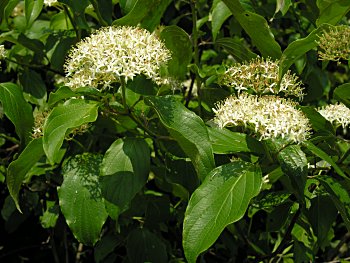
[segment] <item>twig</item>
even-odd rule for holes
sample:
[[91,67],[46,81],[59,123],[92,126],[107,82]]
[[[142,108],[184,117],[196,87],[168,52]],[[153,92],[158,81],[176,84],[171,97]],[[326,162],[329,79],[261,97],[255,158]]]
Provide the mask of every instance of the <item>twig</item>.
[[81,243],[79,243],[78,248],[76,255],[76,261],[74,262],[79,263],[80,261],[81,255],[83,251],[83,244]]

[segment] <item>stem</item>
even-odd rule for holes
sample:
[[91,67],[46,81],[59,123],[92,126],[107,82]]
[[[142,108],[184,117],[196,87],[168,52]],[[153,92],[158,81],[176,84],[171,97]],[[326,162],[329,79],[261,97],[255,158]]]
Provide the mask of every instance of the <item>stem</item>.
[[67,15],[69,19],[70,20],[75,32],[76,32],[77,40],[80,41],[81,39],[81,31],[77,28],[76,24],[67,7],[64,3],[63,6],[64,10]]
[[40,69],[50,71],[54,73],[58,74],[62,76],[64,76],[64,73],[57,70],[51,68],[44,65],[29,64],[17,61],[7,58],[4,59],[10,62],[15,63],[15,64],[34,69]]
[[[190,5],[191,3],[192,20],[193,26],[192,33],[192,37],[194,52],[194,62],[198,69],[199,69],[200,64],[199,57],[198,38],[197,21],[197,15],[196,0],[191,0]],[[196,72],[196,78],[197,92],[198,100],[199,114],[201,117],[201,81],[198,72]]]
[[124,78],[121,77],[121,81],[122,95],[122,103],[124,107],[126,113],[130,111],[129,110],[126,102],[126,84]]

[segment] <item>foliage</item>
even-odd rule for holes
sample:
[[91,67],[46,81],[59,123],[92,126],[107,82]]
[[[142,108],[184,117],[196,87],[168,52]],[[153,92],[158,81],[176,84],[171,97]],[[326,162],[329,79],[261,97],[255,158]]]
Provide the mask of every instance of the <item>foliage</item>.
[[0,146],[0,199],[1,215],[0,262],[15,262],[133,262],[339,262],[350,258],[350,140],[347,130],[350,126],[349,110],[350,106],[349,1],[307,0],[296,1],[284,0],[184,0],[87,0],[81,1],[5,0],[0,2]]

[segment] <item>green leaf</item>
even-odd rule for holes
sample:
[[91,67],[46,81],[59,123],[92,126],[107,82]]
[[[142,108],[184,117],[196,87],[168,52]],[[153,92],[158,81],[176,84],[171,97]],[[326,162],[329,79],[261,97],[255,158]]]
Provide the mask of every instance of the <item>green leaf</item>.
[[23,181],[26,175],[30,170],[40,159],[44,154],[42,141],[42,137],[31,141],[15,161],[11,162],[8,168],[7,173],[7,186],[9,190],[11,196],[15,202],[17,209],[21,211],[19,204],[19,197],[18,195]]
[[79,28],[84,29],[89,29],[89,26],[86,20],[85,15],[85,10],[86,8],[89,4],[89,0],[81,0],[77,1],[69,0],[59,0],[57,1],[65,4],[71,8],[74,15],[74,19]]
[[179,27],[174,25],[175,26],[170,26],[166,27],[162,30],[160,35],[161,39],[165,42],[166,47],[171,51],[171,59],[168,63],[168,70],[171,75],[183,79],[187,72],[187,65],[191,62],[192,58],[192,46],[190,38],[184,30]]
[[102,155],[96,154],[86,153],[81,155],[77,155],[67,161],[62,167],[62,171],[64,179],[62,184],[58,189],[59,205],[69,227],[77,240],[86,245],[94,245],[99,239],[102,227],[106,220],[108,215],[105,209],[104,201],[101,194],[101,190],[98,183],[99,177],[99,171],[102,160]]
[[142,19],[141,26],[142,27],[150,31],[151,32],[153,32],[159,25],[164,14],[164,13],[169,5],[169,4],[173,2],[173,0],[161,0],[156,3],[157,4],[157,8],[151,8],[145,17]]
[[329,195],[319,195],[312,199],[311,200],[311,206],[306,214],[312,227],[314,232],[317,237],[317,241],[320,247],[323,247],[328,244],[329,241],[327,240],[328,234],[336,218],[338,212],[331,199]]
[[168,262],[168,258],[165,244],[159,239],[157,235],[154,234],[145,228],[140,229],[136,229],[130,232],[127,239],[127,244],[126,246],[128,258],[130,262],[146,262],[159,263]]
[[338,181],[334,178],[328,175],[320,175],[322,176],[317,176],[316,179],[319,180],[322,185],[330,195],[331,198],[334,204],[340,213],[345,224],[349,232],[350,230],[350,199],[349,190],[344,186],[343,182]]
[[61,39],[60,39],[54,50],[50,59],[52,69],[58,70],[59,71],[63,71],[63,66],[65,61],[66,55],[69,50],[76,41],[76,38],[70,37],[66,37]]
[[261,172],[259,168],[249,163],[241,161],[236,161],[231,163],[215,168],[206,178],[200,187],[196,189],[192,195],[186,210],[183,229],[183,245],[186,257],[189,263],[196,262],[197,256],[211,246],[216,240],[227,225],[237,221],[244,215],[251,199],[259,193],[262,183]]
[[[213,40],[215,41],[217,34],[223,24],[232,14],[229,8],[221,1],[217,2],[216,2],[215,6],[212,7],[211,18]],[[214,1],[213,5],[215,3]]]
[[94,12],[99,12],[103,21],[103,25],[102,23],[100,23],[104,26],[110,25],[112,23],[112,19],[113,5],[112,0],[89,0],[93,6],[95,10],[99,10]]
[[45,47],[43,43],[40,40],[36,39],[32,39],[21,33],[18,37],[18,43],[27,48],[35,53],[35,55],[39,57],[39,60],[41,60],[46,56],[45,51]]
[[32,70],[25,70],[23,74],[20,77],[20,81],[23,87],[23,90],[27,96],[29,101],[34,104],[38,105],[42,107],[46,102],[47,96],[46,90],[46,86],[40,74]]
[[109,148],[106,152],[102,162],[101,171],[102,178],[100,177],[102,193],[105,199],[116,205],[121,209],[124,209],[126,205],[128,205],[132,199],[142,188],[146,183],[150,169],[150,151],[147,144],[144,140],[135,138],[126,138],[124,139],[117,139]]
[[317,0],[317,5],[320,11],[319,17],[316,21],[316,25],[318,26],[324,23],[335,25],[350,11],[350,4],[349,0]]
[[7,21],[13,10],[16,6],[18,4],[19,0],[3,0],[1,1],[0,2],[0,30],[5,30],[5,27],[7,30]]
[[225,49],[239,62],[248,61],[257,57],[257,54],[254,53],[249,50],[239,39],[229,38],[219,38],[215,43],[219,46]]
[[239,152],[249,152],[262,153],[263,146],[260,142],[253,138],[248,136],[245,134],[237,132],[232,132],[227,129],[223,129],[208,127],[208,131],[210,140],[212,144],[214,154],[231,154]]
[[48,116],[44,124],[43,131],[43,142],[44,150],[51,164],[55,163],[58,157],[60,149],[63,143],[66,133],[69,129],[76,128],[82,125],[90,122],[94,122],[97,118],[98,114],[98,104],[93,102],[88,102],[83,100],[77,99],[71,99],[64,104],[54,108]]
[[340,101],[346,105],[348,107],[350,107],[350,83],[346,83],[337,87],[334,91],[333,95],[334,99],[336,99]]
[[338,165],[337,165],[329,155],[309,141],[307,141],[303,143],[307,148],[309,150],[317,156],[321,158],[323,160],[329,163],[339,175],[347,179],[349,179],[348,178]]
[[211,170],[215,167],[213,153],[207,129],[202,119],[193,112],[189,110],[172,96],[165,96],[161,97],[147,97],[146,99],[156,111],[163,125],[167,128],[169,132],[177,141],[182,149],[190,158],[200,179],[203,180]]
[[277,14],[280,10],[283,16],[287,13],[287,12],[289,8],[291,5],[291,0],[277,0],[276,3],[276,7],[275,14]]
[[124,25],[137,26],[149,13],[152,10],[159,6],[163,0],[146,0],[148,1],[142,0],[138,0],[134,5],[130,12],[126,15],[116,20],[111,24],[116,25]]
[[53,201],[46,201],[46,210],[40,218],[40,222],[43,228],[54,228],[56,224],[58,218],[60,214],[60,209],[58,204],[54,204],[57,202]]
[[16,132],[20,139],[22,144],[26,144],[29,142],[31,133],[32,132],[33,122],[32,107],[25,101],[21,90],[16,84],[10,83],[0,83],[0,101],[1,101],[4,113],[7,117],[15,126]]
[[43,0],[26,0],[25,3],[25,15],[27,23],[27,27],[29,28],[40,14],[42,10],[43,6]]
[[279,59],[281,55],[281,49],[279,45],[275,40],[273,35],[264,17],[252,12],[244,10],[239,0],[223,0],[234,16],[239,23],[251,39],[254,45],[258,48],[261,53],[263,57],[270,57],[275,59]]
[[325,30],[328,29],[330,25],[326,24],[322,24],[317,28],[312,31],[307,37],[300,39],[298,39],[288,45],[288,47],[284,50],[282,55],[280,59],[279,75],[280,79],[286,73],[290,66],[294,63],[303,55],[307,52],[314,48],[318,46],[317,42],[315,42],[319,39],[319,35]]
[[334,134],[335,132],[331,123],[324,118],[314,107],[308,106],[301,106],[300,108],[307,117],[308,118],[313,129],[317,132],[324,132],[330,134]]
[[307,176],[307,164],[308,162],[305,153],[301,149],[299,145],[290,145],[285,148],[278,153],[278,159],[280,163],[282,171],[288,176],[290,180],[296,195],[301,202],[304,202],[304,192]]
[[53,92],[50,93],[48,103],[50,108],[51,107],[52,107],[59,102],[64,99],[70,98],[76,96],[76,93],[66,86],[61,86],[57,91]]

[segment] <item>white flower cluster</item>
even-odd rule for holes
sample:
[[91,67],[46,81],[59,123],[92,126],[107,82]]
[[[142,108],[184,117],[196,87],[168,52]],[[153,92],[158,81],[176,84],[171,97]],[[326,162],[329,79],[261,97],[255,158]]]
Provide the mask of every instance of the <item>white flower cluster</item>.
[[342,103],[337,103],[339,104],[331,104],[317,110],[325,119],[332,123],[339,124],[345,129],[349,124],[350,126],[350,109],[347,107]]
[[238,64],[227,69],[219,81],[219,84],[232,87],[236,89],[239,94],[242,91],[250,91],[257,95],[270,94],[278,94],[282,93],[287,96],[295,96],[301,100],[303,97],[303,88],[297,76],[289,71],[284,75],[279,84],[279,68],[278,61],[273,61],[269,59],[259,58],[249,61],[248,63]]
[[53,6],[58,4],[59,2],[56,0],[44,0],[44,5],[49,6]]
[[158,84],[162,84],[163,80],[160,75],[161,68],[166,65],[171,56],[170,52],[160,40],[156,36],[141,28],[125,26],[119,27],[108,26],[101,29],[77,44],[75,48],[71,50],[65,65],[65,68],[69,81],[65,84],[73,88],[84,86],[89,86],[105,88],[109,87],[114,83],[120,83],[122,77],[126,82],[141,74],[152,80]]
[[243,126],[255,132],[260,136],[260,140],[265,139],[280,137],[293,142],[299,143],[306,140],[310,133],[310,128],[308,120],[301,111],[295,108],[296,102],[270,95],[264,96],[251,95],[246,93],[242,93],[237,96],[232,96],[228,98],[223,102],[217,104],[217,108],[212,110],[217,114],[213,121],[218,124],[218,126],[222,128],[226,126]]

